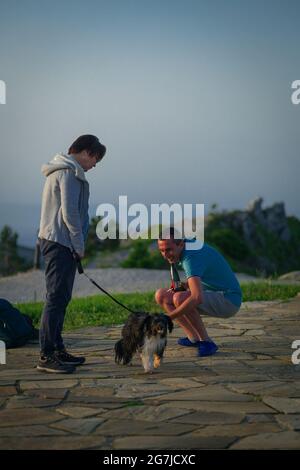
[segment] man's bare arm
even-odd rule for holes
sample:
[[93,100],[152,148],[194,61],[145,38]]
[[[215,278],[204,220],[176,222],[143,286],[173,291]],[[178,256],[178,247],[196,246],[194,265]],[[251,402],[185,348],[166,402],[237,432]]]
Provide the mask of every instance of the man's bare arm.
[[188,279],[188,287],[190,295],[185,301],[170,314],[170,318],[173,320],[189,312],[190,309],[193,308],[202,303],[203,296],[202,291],[202,287],[201,278],[197,276],[193,276]]

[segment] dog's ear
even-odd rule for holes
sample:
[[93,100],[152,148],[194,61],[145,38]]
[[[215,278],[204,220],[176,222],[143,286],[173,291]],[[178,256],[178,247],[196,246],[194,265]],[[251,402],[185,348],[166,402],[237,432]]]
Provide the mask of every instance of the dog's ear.
[[151,329],[152,319],[153,319],[151,314],[149,314],[145,319],[142,325],[142,327],[144,334],[151,331]]
[[173,330],[174,326],[173,322],[169,316],[168,315],[164,315],[166,316],[167,323],[168,325],[168,330],[170,334]]

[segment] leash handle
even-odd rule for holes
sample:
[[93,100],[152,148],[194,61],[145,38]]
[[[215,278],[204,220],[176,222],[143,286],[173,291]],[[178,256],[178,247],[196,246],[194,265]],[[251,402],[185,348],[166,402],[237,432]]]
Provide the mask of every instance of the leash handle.
[[173,292],[185,291],[186,289],[183,283],[181,282],[179,274],[174,263],[172,263],[170,267],[171,281],[171,288]]
[[77,270],[79,274],[83,274],[84,272],[81,262],[81,260],[78,254],[74,249],[72,252],[72,254],[74,259],[75,259],[77,266]]

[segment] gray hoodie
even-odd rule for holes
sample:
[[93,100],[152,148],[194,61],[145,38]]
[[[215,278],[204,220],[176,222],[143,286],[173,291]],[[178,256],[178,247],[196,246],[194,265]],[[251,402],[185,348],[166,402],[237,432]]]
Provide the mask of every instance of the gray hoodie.
[[89,189],[89,185],[85,177],[84,170],[79,164],[71,155],[57,154],[49,163],[42,166],[42,173],[46,176],[46,180],[43,192],[39,236],[40,238],[52,241],[73,249],[83,257],[84,251],[84,243],[86,239],[89,225],[88,209]]

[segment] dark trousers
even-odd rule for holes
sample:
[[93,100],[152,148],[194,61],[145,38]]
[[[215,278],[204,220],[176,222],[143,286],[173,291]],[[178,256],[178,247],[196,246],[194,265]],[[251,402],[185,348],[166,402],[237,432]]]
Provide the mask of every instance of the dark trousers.
[[71,299],[76,270],[76,263],[73,257],[70,249],[57,243],[42,239],[40,240],[41,252],[44,258],[45,264],[46,292],[46,301],[41,319],[40,334],[40,347],[42,356],[46,356],[51,355],[54,351],[64,350],[64,345],[63,340],[61,335],[67,306]]

